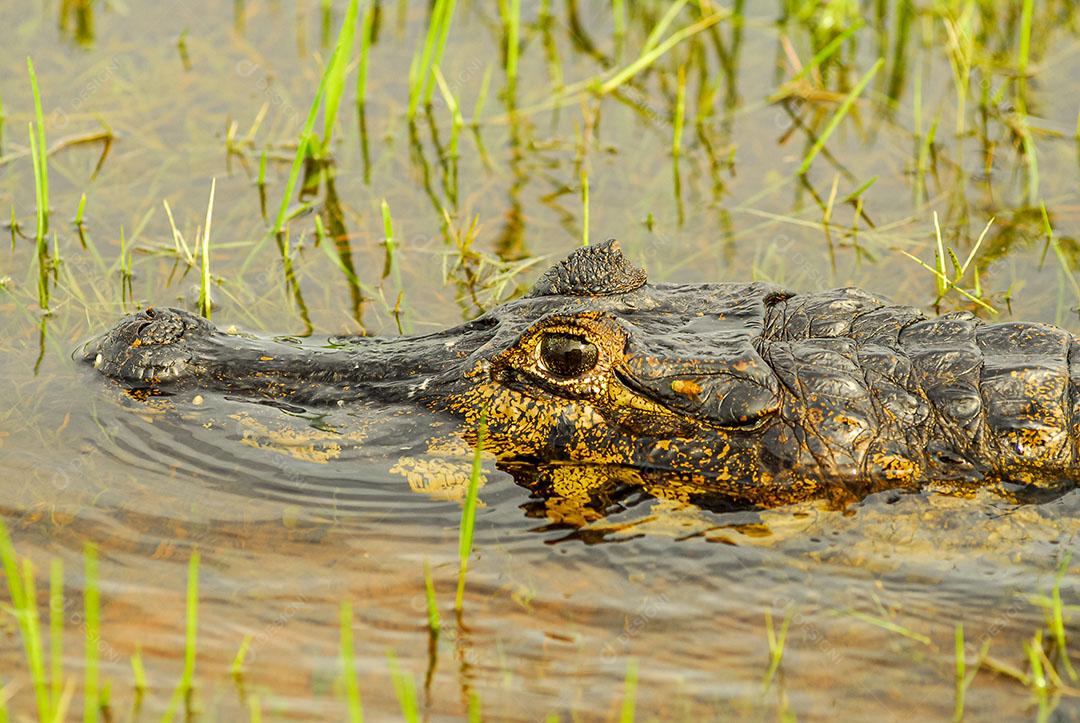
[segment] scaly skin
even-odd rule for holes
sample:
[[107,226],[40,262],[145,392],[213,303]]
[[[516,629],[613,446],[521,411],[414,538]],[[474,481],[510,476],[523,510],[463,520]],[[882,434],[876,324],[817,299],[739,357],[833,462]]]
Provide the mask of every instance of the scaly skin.
[[930,484],[958,492],[984,484],[1008,485],[1013,490],[1058,490],[1071,487],[1080,463],[1080,351],[1072,335],[1048,324],[1014,322],[987,324],[964,312],[934,318],[855,288],[800,295],[766,283],[649,284],[612,241],[578,251],[546,273],[530,293],[464,325],[429,336],[393,339],[337,339],[321,347],[226,334],[184,311],[161,309],[139,312],[84,348],[84,357],[103,373],[132,388],[159,391],[195,389],[252,397],[283,405],[345,404],[363,398],[414,402],[461,419],[467,437],[486,419],[486,445],[509,470],[532,464],[548,487],[582,484],[580,470],[594,466],[597,487],[627,479],[682,501],[716,496],[736,505],[773,506],[817,496],[843,502],[885,488],[917,489]]

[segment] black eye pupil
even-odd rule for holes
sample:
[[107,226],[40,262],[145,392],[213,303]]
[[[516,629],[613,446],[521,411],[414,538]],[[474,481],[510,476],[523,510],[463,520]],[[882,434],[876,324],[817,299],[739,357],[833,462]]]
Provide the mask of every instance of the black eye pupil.
[[598,361],[598,351],[595,345],[581,337],[569,334],[553,333],[545,335],[541,343],[541,361],[548,371],[557,376],[567,378],[577,377],[593,369]]

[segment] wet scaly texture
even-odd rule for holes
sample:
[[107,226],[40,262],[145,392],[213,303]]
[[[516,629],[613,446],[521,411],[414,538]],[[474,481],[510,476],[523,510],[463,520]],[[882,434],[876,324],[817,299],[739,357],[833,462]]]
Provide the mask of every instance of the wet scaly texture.
[[[143,311],[85,348],[84,357],[102,372],[142,391],[193,389],[260,398],[281,407],[347,405],[361,399],[412,401],[460,419],[460,433],[471,443],[483,415],[487,426],[485,448],[521,481],[558,501],[552,512],[585,523],[613,489],[636,488],[676,503],[725,508],[736,506],[772,507],[819,496],[840,504],[881,489],[925,487],[962,495],[987,485],[1019,498],[1067,490],[1077,456],[1080,353],[1071,334],[1047,324],[1013,322],[988,325],[966,311],[934,318],[855,288],[800,295],[766,283],[649,284],[613,241],[577,251],[545,273],[532,292],[457,328],[408,339],[353,339],[322,348],[224,334],[178,310]],[[432,459],[405,458],[394,468],[415,486],[453,497],[467,479],[458,468],[444,474]]]

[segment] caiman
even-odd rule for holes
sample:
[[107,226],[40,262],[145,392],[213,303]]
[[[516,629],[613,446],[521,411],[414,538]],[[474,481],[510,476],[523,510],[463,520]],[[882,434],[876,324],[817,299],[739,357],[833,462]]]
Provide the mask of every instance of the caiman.
[[770,507],[817,497],[843,502],[885,489],[969,491],[985,486],[1041,492],[1070,490],[1080,465],[1080,344],[1069,332],[1043,323],[987,323],[964,311],[935,317],[856,288],[799,294],[770,283],[651,284],[614,241],[578,249],[546,272],[529,292],[462,325],[432,334],[399,338],[331,337],[321,346],[225,332],[185,310],[148,307],[83,347],[82,356],[102,374],[133,390],[156,394],[216,392],[277,405],[347,405],[363,399],[413,403],[460,420],[462,433],[472,443],[483,424],[483,445],[507,470],[522,465],[609,468],[681,480],[678,488],[720,497],[738,506]]

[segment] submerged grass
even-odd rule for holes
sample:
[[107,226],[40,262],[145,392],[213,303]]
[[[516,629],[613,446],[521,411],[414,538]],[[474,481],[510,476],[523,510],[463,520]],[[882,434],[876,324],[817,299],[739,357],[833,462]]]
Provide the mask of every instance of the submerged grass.
[[351,723],[363,723],[363,714],[358,679],[358,670],[353,635],[353,613],[351,604],[343,601],[340,606],[340,643],[342,667],[342,672],[345,685],[348,718]]
[[459,533],[459,567],[457,589],[455,599],[455,610],[460,611],[463,607],[465,583],[469,560],[472,550],[478,493],[482,472],[482,462],[486,433],[486,412],[481,412],[475,432],[476,438],[468,488],[463,507]]
[[413,676],[407,672],[402,670],[396,657],[392,651],[387,651],[387,658],[394,690],[398,700],[402,716],[406,723],[419,723],[420,717],[415,688],[415,682]]
[[85,580],[84,603],[84,616],[85,622],[83,704],[84,722],[91,723],[97,720],[99,687],[99,665],[98,648],[100,640],[100,599],[98,553],[97,548],[91,544],[84,546],[84,574]]
[[784,659],[784,646],[787,642],[787,629],[791,628],[794,611],[787,611],[779,631],[772,625],[772,611],[766,610],[765,615],[765,626],[766,638],[769,644],[769,666],[765,673],[764,686],[768,690]]
[[434,635],[438,635],[441,628],[441,624],[436,597],[436,592],[429,563],[425,560],[423,570],[424,574],[425,592],[428,616],[428,627],[430,632]]

